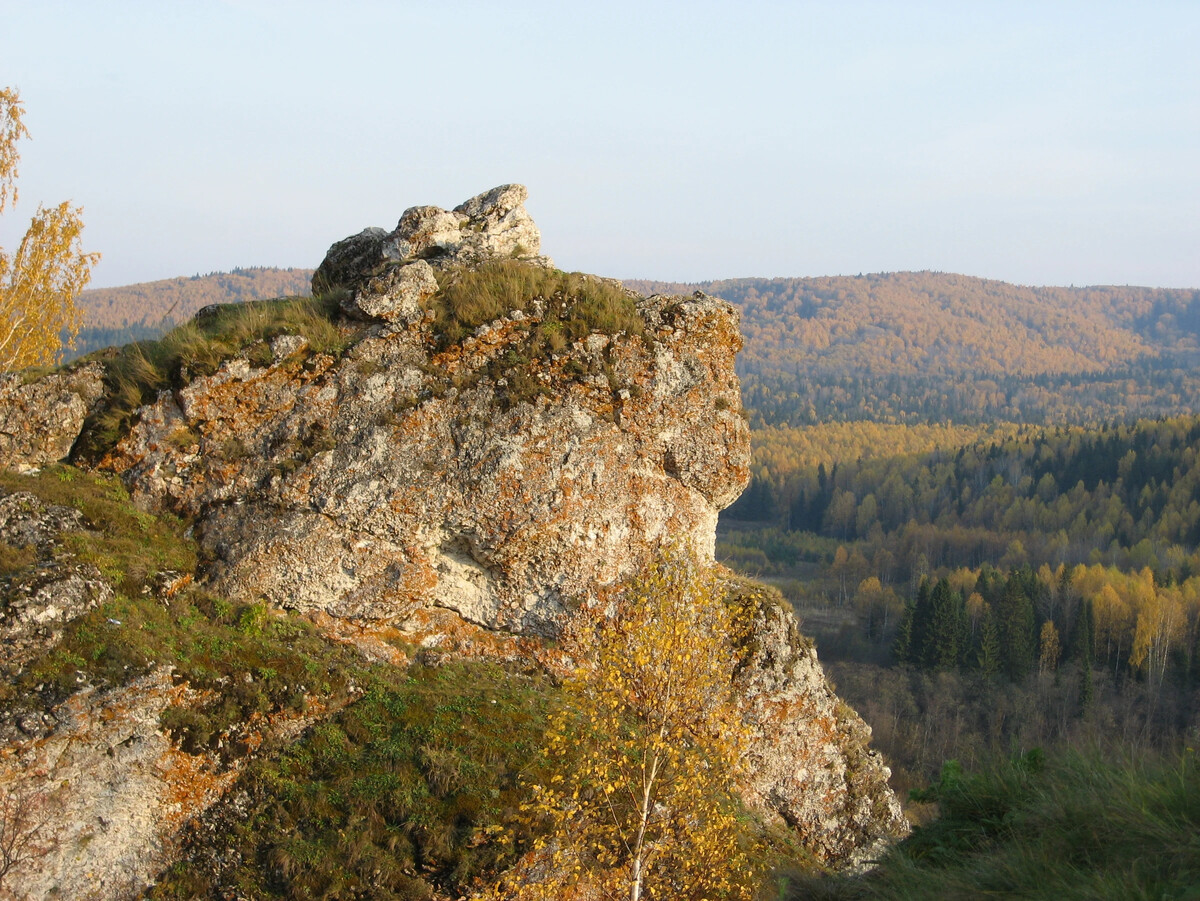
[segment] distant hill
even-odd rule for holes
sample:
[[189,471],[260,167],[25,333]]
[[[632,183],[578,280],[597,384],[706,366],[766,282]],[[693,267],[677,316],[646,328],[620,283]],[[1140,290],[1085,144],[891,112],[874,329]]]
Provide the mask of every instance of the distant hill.
[[688,284],[630,280],[625,283],[641,292],[704,290],[740,306],[746,346],[738,361],[744,396],[758,424],[805,425],[823,421],[917,422],[921,421],[1079,423],[1200,412],[1200,291],[1127,287],[1035,288],[947,273],[903,272],[850,277],[727,280]]
[[83,322],[74,356],[79,356],[100,348],[158,336],[168,329],[188,319],[198,310],[206,305],[289,296],[306,296],[310,293],[312,269],[252,267],[110,288],[84,291],[78,302],[83,314]]

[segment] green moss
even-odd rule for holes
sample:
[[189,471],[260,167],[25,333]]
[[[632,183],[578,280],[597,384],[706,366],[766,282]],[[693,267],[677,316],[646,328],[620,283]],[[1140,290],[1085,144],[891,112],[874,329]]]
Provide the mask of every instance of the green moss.
[[70,532],[61,537],[64,549],[80,561],[93,564],[120,590],[136,596],[147,586],[149,578],[161,571],[192,572],[196,565],[195,547],[183,536],[187,525],[171,515],[154,517],[134,508],[126,490],[118,478],[112,475],[83,472],[70,466],[58,465],[44,468],[35,475],[22,475],[9,471],[0,471],[0,493],[31,492],[48,504],[73,507],[82,513],[89,527],[83,532]]
[[161,880],[150,897],[171,898],[240,896],[260,898],[337,897],[428,899],[435,894],[465,896],[476,878],[489,878],[511,863],[526,837],[517,821],[520,804],[529,798],[523,775],[538,758],[547,710],[558,694],[545,680],[477,662],[414,669],[400,687],[374,690],[274,758],[257,760],[238,786],[249,798],[222,835],[222,856],[241,863],[218,874],[199,846]]

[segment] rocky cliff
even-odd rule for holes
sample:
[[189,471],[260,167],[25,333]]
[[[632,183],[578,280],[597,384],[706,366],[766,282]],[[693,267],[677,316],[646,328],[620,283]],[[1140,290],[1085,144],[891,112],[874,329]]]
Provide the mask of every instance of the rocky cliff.
[[[666,541],[685,541],[711,559],[717,512],[736,498],[748,480],[749,439],[733,364],[741,344],[735,308],[712,296],[639,297],[608,280],[560,273],[540,253],[540,235],[524,208],[525,188],[509,184],[473,198],[451,211],[422,206],[406,211],[393,232],[373,228],[334,244],[314,277],[314,290],[336,303],[335,338],[318,342],[302,329],[264,332],[218,361],[201,364],[196,350],[173,358],[165,387],[124,421],[114,443],[88,434],[120,389],[110,367],[106,401],[80,376],[38,389],[71,410],[76,463],[118,474],[141,510],[181,517],[198,543],[204,587],[234,604],[284,609],[310,617],[331,634],[368,628],[395,630],[417,646],[454,645],[446,638],[467,632],[525,640],[553,638],[567,612],[643,567]],[[738,677],[754,742],[751,801],[789,823],[820,859],[844,863],[862,859],[877,842],[904,829],[882,762],[865,748],[870,730],[831,693],[790,612],[764,592],[749,592],[756,628]],[[109,886],[151,877],[179,822],[153,814],[169,782],[146,788],[141,832],[106,842],[157,849]],[[51,450],[26,451],[15,441],[6,463],[34,466],[65,456],[72,441],[60,438]],[[109,818],[104,797],[70,793],[62,800],[91,822]],[[63,885],[73,864],[61,856],[42,858],[39,871]],[[216,329],[229,310],[200,312],[196,330]],[[80,715],[58,717],[50,736],[68,734]],[[0,384],[0,423],[13,404]],[[9,768],[9,784],[20,783],[22,767]],[[76,606],[99,603],[95,587]],[[140,744],[163,753],[161,736]],[[208,802],[192,798],[189,816]]]

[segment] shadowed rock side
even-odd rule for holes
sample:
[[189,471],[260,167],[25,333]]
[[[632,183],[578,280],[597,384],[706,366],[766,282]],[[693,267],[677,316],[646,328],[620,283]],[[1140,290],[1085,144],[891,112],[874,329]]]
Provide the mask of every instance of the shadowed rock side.
[[[458,273],[502,257],[549,273],[521,186],[508,185],[475,197],[451,211],[424,206],[407,211],[394,232],[372,229],[334,245],[313,283],[338,295],[347,347],[338,354],[313,352],[303,336],[283,334],[157,396],[99,465],[120,474],[136,503],[146,510],[175,512],[192,521],[210,588],[236,602],[262,602],[307,613],[334,632],[338,623],[388,623],[425,640],[468,623],[507,635],[554,637],[565,613],[648,564],[664,541],[684,539],[712,559],[717,512],[738,497],[748,481],[749,431],[741,412],[734,358],[741,346],[736,309],[713,296],[633,298],[641,328],[595,330],[533,355],[530,337],[567,297],[539,297],[447,341],[434,294]],[[865,747],[870,730],[829,690],[810,644],[801,639],[789,609],[760,598],[738,679],[754,740],[749,800],[787,820],[820,859],[853,864],[904,826],[882,762]],[[139,870],[148,879],[162,859],[151,854]]]

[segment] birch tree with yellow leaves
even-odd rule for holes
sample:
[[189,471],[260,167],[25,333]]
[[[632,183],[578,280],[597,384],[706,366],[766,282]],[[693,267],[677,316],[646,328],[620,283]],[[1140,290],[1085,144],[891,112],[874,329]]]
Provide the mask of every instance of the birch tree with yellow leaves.
[[[0,372],[56,362],[62,349],[64,332],[68,346],[73,347],[81,319],[75,301],[88,282],[99,254],[82,252],[79,239],[83,228],[81,209],[64,202],[48,209],[40,205],[16,250],[11,255],[0,247]],[[17,141],[30,135],[23,122],[24,109],[16,89],[0,88],[0,214],[19,197],[16,185],[18,157]]]
[[551,719],[545,738],[546,777],[535,787],[527,812],[544,836],[526,861],[502,883],[495,896],[520,899],[604,898],[609,899],[747,899],[752,896],[754,872],[743,840],[745,825],[732,791],[742,760],[743,726],[730,686],[734,656],[730,641],[731,622],[715,572],[686,553],[671,550],[624,591],[610,615],[581,615],[564,647],[582,665],[564,686],[568,701]]

